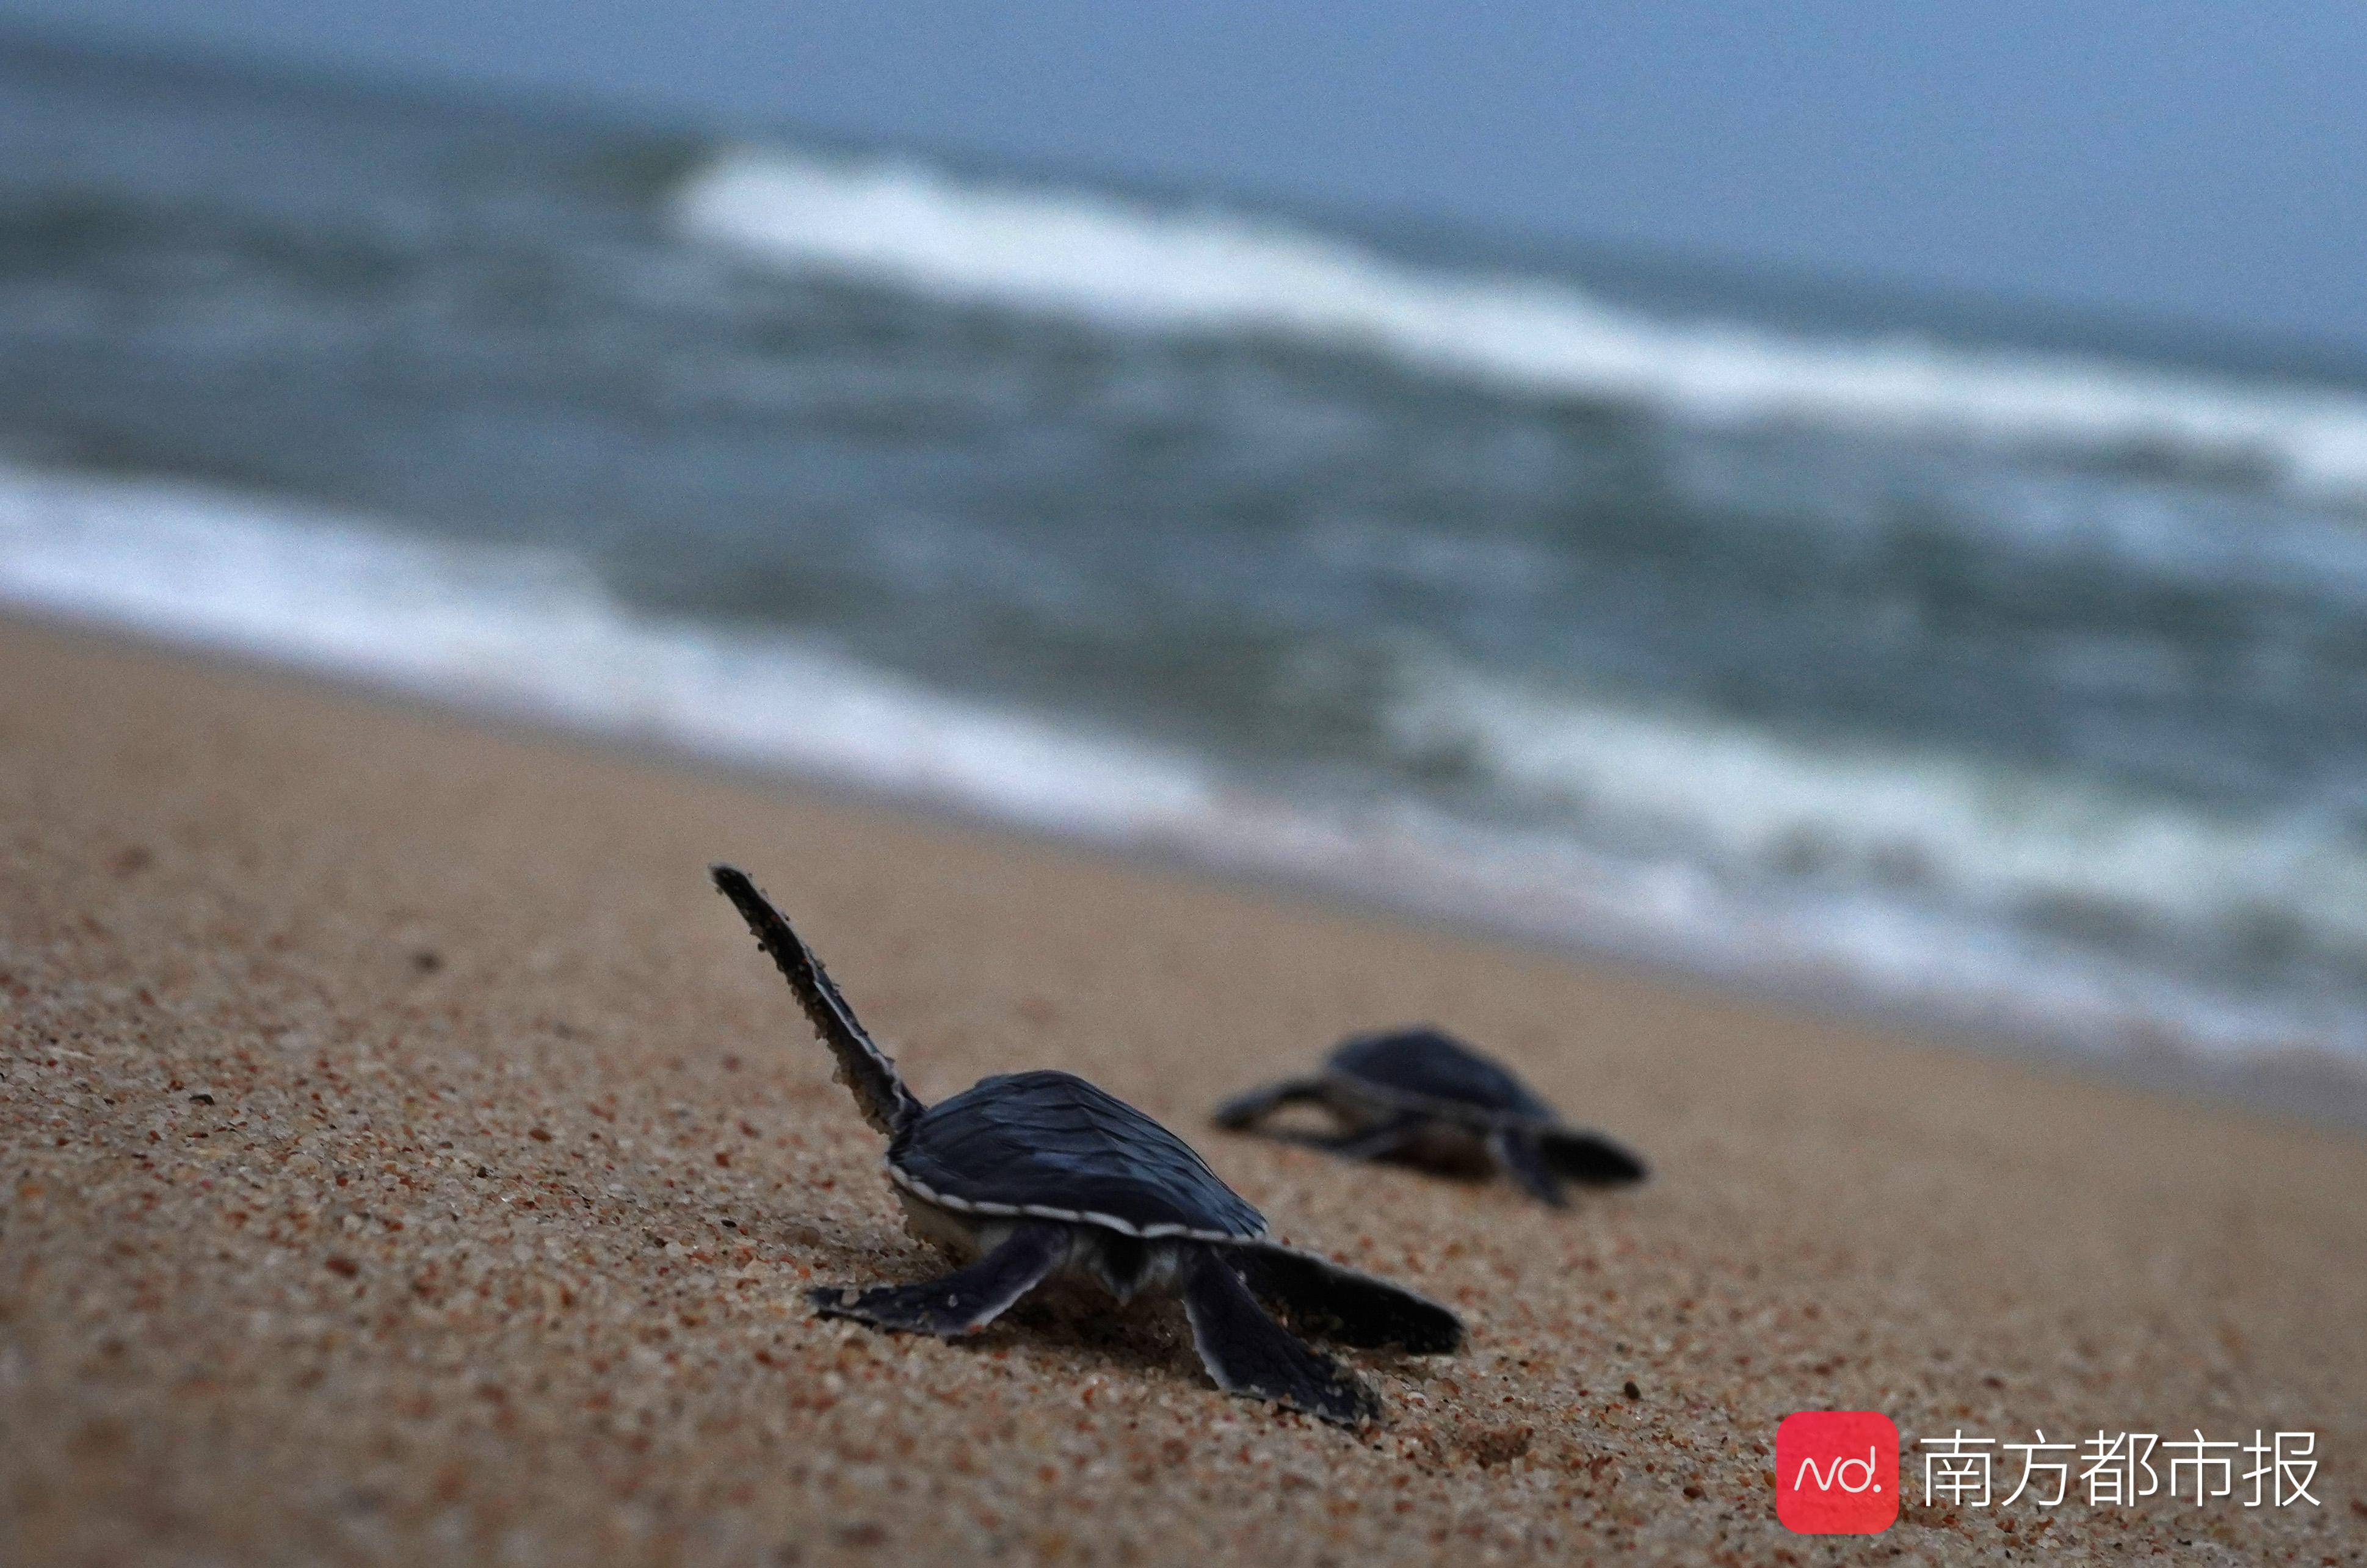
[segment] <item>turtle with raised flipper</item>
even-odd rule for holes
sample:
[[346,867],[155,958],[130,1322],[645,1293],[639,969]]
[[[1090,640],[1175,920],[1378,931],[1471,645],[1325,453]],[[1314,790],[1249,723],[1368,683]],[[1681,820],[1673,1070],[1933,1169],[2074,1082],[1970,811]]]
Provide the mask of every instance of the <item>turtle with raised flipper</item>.
[[889,1137],[886,1171],[913,1231],[967,1265],[921,1284],[815,1289],[809,1297],[819,1312],[890,1329],[951,1337],[980,1329],[1036,1287],[1057,1280],[1101,1289],[1123,1304],[1140,1295],[1180,1295],[1201,1360],[1218,1387],[1350,1426],[1378,1417],[1378,1397],[1352,1371],[1304,1344],[1267,1314],[1281,1308],[1298,1329],[1346,1345],[1429,1354],[1458,1349],[1465,1331],[1453,1312],[1409,1291],[1271,1240],[1264,1217],[1218,1179],[1190,1147],[1149,1116],[1070,1073],[1046,1070],[995,1076],[931,1107],[914,1096],[788,922],[742,872],[719,864],[712,874],[789,983],[869,1124]]
[[1571,1128],[1512,1071],[1436,1028],[1420,1027],[1354,1035],[1337,1047],[1317,1076],[1280,1081],[1227,1101],[1213,1113],[1216,1125],[1230,1130],[1250,1129],[1286,1104],[1309,1103],[1324,1107],[1341,1125],[1336,1134],[1285,1133],[1272,1134],[1353,1159],[1393,1159],[1436,1168],[1493,1167],[1508,1172],[1527,1192],[1551,1206],[1565,1206],[1564,1183],[1609,1187],[1640,1180],[1648,1168],[1634,1153],[1598,1133]]

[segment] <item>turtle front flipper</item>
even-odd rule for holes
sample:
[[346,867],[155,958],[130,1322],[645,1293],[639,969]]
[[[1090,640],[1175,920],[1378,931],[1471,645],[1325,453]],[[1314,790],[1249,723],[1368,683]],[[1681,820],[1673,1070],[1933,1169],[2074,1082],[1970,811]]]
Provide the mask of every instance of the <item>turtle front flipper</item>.
[[1535,1134],[1542,1161],[1562,1179],[1588,1185],[1608,1186],[1636,1182],[1648,1174],[1644,1160],[1619,1144],[1598,1134],[1565,1129],[1547,1129]]
[[1195,1248],[1186,1266],[1182,1292],[1196,1348],[1212,1380],[1227,1393],[1273,1401],[1335,1423],[1351,1427],[1378,1418],[1382,1409],[1376,1394],[1350,1371],[1299,1342],[1268,1316],[1225,1258],[1214,1248]]
[[1285,1079],[1244,1093],[1221,1103],[1212,1114],[1213,1123],[1225,1130],[1242,1130],[1253,1125],[1285,1105],[1322,1099],[1323,1085],[1319,1078]]
[[977,1263],[934,1280],[905,1286],[882,1286],[858,1291],[852,1287],[824,1287],[809,1291],[809,1300],[821,1315],[855,1319],[886,1329],[952,1337],[982,1328],[1045,1279],[1067,1256],[1070,1234],[1063,1225],[1040,1224],[1023,1226]]
[[744,873],[728,864],[711,866],[713,883],[733,904],[791,987],[820,1036],[837,1060],[837,1078],[850,1088],[866,1122],[882,1134],[894,1134],[919,1117],[925,1108],[903,1082],[892,1061],[868,1035],[821,964],[781,913]]
[[1379,1160],[1403,1152],[1419,1138],[1426,1119],[1417,1113],[1408,1112],[1393,1116],[1356,1133],[1328,1134],[1293,1131],[1274,1132],[1265,1134],[1273,1139],[1313,1148],[1347,1160]]
[[1267,1242],[1234,1248],[1229,1260],[1256,1297],[1288,1313],[1293,1327],[1310,1335],[1362,1348],[1394,1348],[1416,1354],[1441,1354],[1461,1348],[1465,1328],[1454,1312],[1410,1291],[1308,1253]]

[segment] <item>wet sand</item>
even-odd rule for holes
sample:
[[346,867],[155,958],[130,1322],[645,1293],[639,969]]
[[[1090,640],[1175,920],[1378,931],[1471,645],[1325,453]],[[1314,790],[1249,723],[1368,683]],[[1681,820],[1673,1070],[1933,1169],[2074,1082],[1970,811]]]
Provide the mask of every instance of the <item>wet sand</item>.
[[[2367,1562],[2367,1138],[2136,1090],[1261,892],[484,726],[78,635],[0,623],[0,1560],[65,1562],[1556,1561]],[[1455,1303],[1474,1330],[1466,1354],[1424,1361],[1358,1355],[1391,1415],[1363,1437],[1215,1392],[1172,1308],[1115,1317],[1030,1305],[953,1347],[813,1320],[806,1285],[924,1276],[935,1262],[900,1229],[865,1128],[777,978],[704,875],[718,857],[745,864],[793,915],[925,1097],[1020,1066],[1078,1070],[1182,1130],[1281,1233]],[[1551,1213],[1502,1185],[1464,1185],[1209,1131],[1205,1109],[1363,1026],[1420,1019],[1449,1023],[1654,1160],[1649,1185]],[[1958,1429],[2004,1441],[2199,1427],[2214,1439],[2284,1427],[2318,1433],[2317,1508],[2209,1505],[1926,1506],[1917,1439]],[[1797,1407],[1881,1409],[1905,1432],[1908,1508],[1885,1535],[1848,1540],[1790,1536],[1772,1516],[1775,1423]]]

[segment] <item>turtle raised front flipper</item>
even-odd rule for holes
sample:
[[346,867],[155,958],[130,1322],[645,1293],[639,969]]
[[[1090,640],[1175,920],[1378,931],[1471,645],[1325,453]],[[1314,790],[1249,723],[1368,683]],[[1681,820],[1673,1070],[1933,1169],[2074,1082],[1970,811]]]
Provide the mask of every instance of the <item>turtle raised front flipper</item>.
[[1233,1131],[1248,1128],[1286,1104],[1322,1100],[1325,1097],[1323,1081],[1316,1078],[1285,1079],[1240,1094],[1220,1104],[1212,1114],[1212,1122],[1220,1128]]
[[1643,1179],[1648,1173],[1645,1162],[1626,1147],[1599,1134],[1562,1128],[1549,1128],[1534,1133],[1543,1162],[1563,1179],[1583,1184],[1603,1186],[1625,1184]]
[[1337,1424],[1354,1425],[1379,1417],[1379,1398],[1352,1372],[1299,1342],[1269,1317],[1225,1258],[1213,1248],[1201,1247],[1185,1261],[1182,1292],[1195,1347],[1211,1379],[1225,1392],[1275,1401]]
[[1234,1248],[1229,1258],[1248,1287],[1260,1300],[1286,1311],[1296,1330],[1359,1348],[1394,1348],[1415,1354],[1450,1353],[1462,1348],[1465,1333],[1462,1323],[1451,1311],[1412,1292],[1309,1253],[1273,1244]]
[[982,1328],[1043,1280],[1065,1260],[1069,1244],[1067,1227],[1048,1224],[1023,1224],[977,1263],[938,1279],[907,1286],[879,1286],[857,1292],[854,1287],[824,1287],[809,1291],[809,1299],[822,1315],[855,1319],[883,1328],[952,1337]]
[[869,1036],[820,963],[780,912],[744,873],[728,864],[711,866],[713,883],[734,905],[788,983],[820,1036],[838,1061],[837,1078],[851,1089],[866,1119],[877,1131],[891,1134],[921,1115],[925,1108],[904,1084],[892,1061]]

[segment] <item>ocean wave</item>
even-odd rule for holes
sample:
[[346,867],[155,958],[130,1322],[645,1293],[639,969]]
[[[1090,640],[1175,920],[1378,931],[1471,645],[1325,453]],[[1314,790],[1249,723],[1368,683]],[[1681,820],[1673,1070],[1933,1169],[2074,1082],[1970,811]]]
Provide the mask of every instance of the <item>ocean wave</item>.
[[1409,769],[1453,765],[1528,816],[1580,824],[1589,841],[1640,859],[1682,859],[1735,884],[1786,883],[1872,890],[1894,902],[1926,906],[2133,951],[2169,947],[2223,971],[2269,964],[2327,963],[2367,980],[2367,843],[2327,814],[2216,812],[2004,762],[1838,743],[1814,745],[1707,716],[1641,710],[1575,691],[1526,689],[1501,677],[1426,661],[1407,673],[1386,717],[1395,745]]
[[584,564],[558,551],[436,541],[372,522],[181,483],[0,468],[0,604],[113,626],[186,644],[239,651],[440,698],[965,807],[1049,829],[1112,835],[1148,833],[1206,811],[1207,788],[1190,761],[931,691],[812,642],[640,615],[618,604]]
[[[1407,777],[1331,794],[1239,774],[1203,755],[934,688],[808,638],[640,614],[617,601],[584,563],[561,552],[438,540],[377,521],[183,483],[0,467],[0,604],[366,681],[460,705],[956,807],[1061,835],[1310,884],[1493,929],[1673,961],[1818,997],[1915,1007],[1947,1018],[2093,1044],[2175,1043],[2228,1062],[2301,1045],[2367,1060],[2367,1022],[2352,991],[2227,987],[2135,953],[2079,948],[1979,908],[2059,892],[2195,930],[2271,908],[2323,943],[2362,944],[2358,853],[2236,824],[2101,807],[2074,791],[2022,790],[1919,759],[1823,754],[1746,732],[1501,687],[1467,671],[1432,670],[1405,686],[1389,713]],[[1408,785],[1446,756],[1546,809],[1502,823],[1451,809]],[[1820,853],[1846,875],[1803,875],[1800,858]]]
[[779,269],[903,288],[959,302],[1079,318],[1139,331],[1268,334],[1320,347],[1381,354],[1419,368],[1518,391],[1609,401],[1716,427],[1784,425],[2032,448],[2115,462],[2135,459],[2258,478],[2295,499],[2367,507],[2367,397],[2023,351],[1977,349],[1908,339],[1846,340],[1722,322],[1666,320],[1610,305],[1563,281],[1408,266],[1352,243],[1274,221],[1204,209],[1162,209],[1094,193],[972,183],[910,160],[832,161],[780,148],[725,150],[683,181],[671,204],[679,232]]

